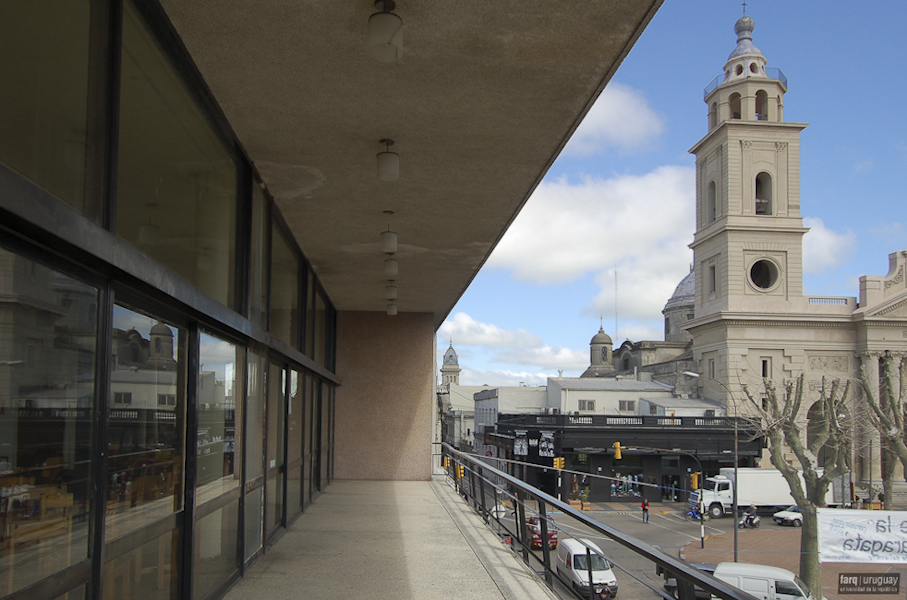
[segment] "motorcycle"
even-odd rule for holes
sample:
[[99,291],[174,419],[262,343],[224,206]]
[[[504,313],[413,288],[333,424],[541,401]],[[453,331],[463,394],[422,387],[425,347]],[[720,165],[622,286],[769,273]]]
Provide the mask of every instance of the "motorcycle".
[[761,520],[758,515],[745,515],[740,521],[738,525],[740,529],[749,528],[758,528]]
[[[685,513],[685,520],[690,521],[700,521],[700,513],[695,507]],[[707,522],[710,520],[710,516],[707,511],[702,517],[703,522]]]

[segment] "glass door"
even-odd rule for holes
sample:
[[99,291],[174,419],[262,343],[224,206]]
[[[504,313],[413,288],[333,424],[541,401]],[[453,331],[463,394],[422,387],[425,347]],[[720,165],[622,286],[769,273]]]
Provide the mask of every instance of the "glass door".
[[269,536],[276,532],[284,523],[284,482],[286,461],[285,434],[287,371],[283,366],[272,362],[270,368],[268,397],[266,414],[267,422],[267,433],[266,446],[267,458],[266,509],[265,513],[266,525],[266,534]]

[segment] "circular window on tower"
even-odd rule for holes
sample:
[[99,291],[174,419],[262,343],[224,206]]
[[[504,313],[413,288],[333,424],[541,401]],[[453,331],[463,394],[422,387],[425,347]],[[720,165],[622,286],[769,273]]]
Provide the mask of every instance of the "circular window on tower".
[[763,258],[754,262],[750,268],[749,275],[751,283],[758,289],[762,291],[768,291],[775,287],[778,283],[780,270],[776,263],[768,259]]

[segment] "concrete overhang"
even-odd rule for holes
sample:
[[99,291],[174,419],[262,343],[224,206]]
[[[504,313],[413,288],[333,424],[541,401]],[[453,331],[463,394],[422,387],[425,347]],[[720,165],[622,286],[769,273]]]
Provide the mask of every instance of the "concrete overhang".
[[[338,311],[385,311],[385,280],[379,234],[389,227],[399,235],[398,307],[401,312],[432,313],[436,329],[442,323],[664,0],[587,0],[563,3],[514,1],[399,1],[395,11],[404,22],[404,52],[397,63],[376,63],[366,51],[368,16],[377,11],[372,0],[334,1],[236,0],[160,0],[164,9]],[[399,181],[382,183],[376,177],[376,158],[382,138],[393,138],[401,163]]]

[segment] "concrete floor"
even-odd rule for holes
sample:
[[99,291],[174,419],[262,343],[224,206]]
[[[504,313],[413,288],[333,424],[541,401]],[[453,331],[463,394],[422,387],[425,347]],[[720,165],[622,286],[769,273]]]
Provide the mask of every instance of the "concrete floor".
[[225,596],[226,600],[328,598],[458,599],[551,600],[557,598],[496,536],[441,477],[430,482],[380,481],[334,481],[276,543]]

